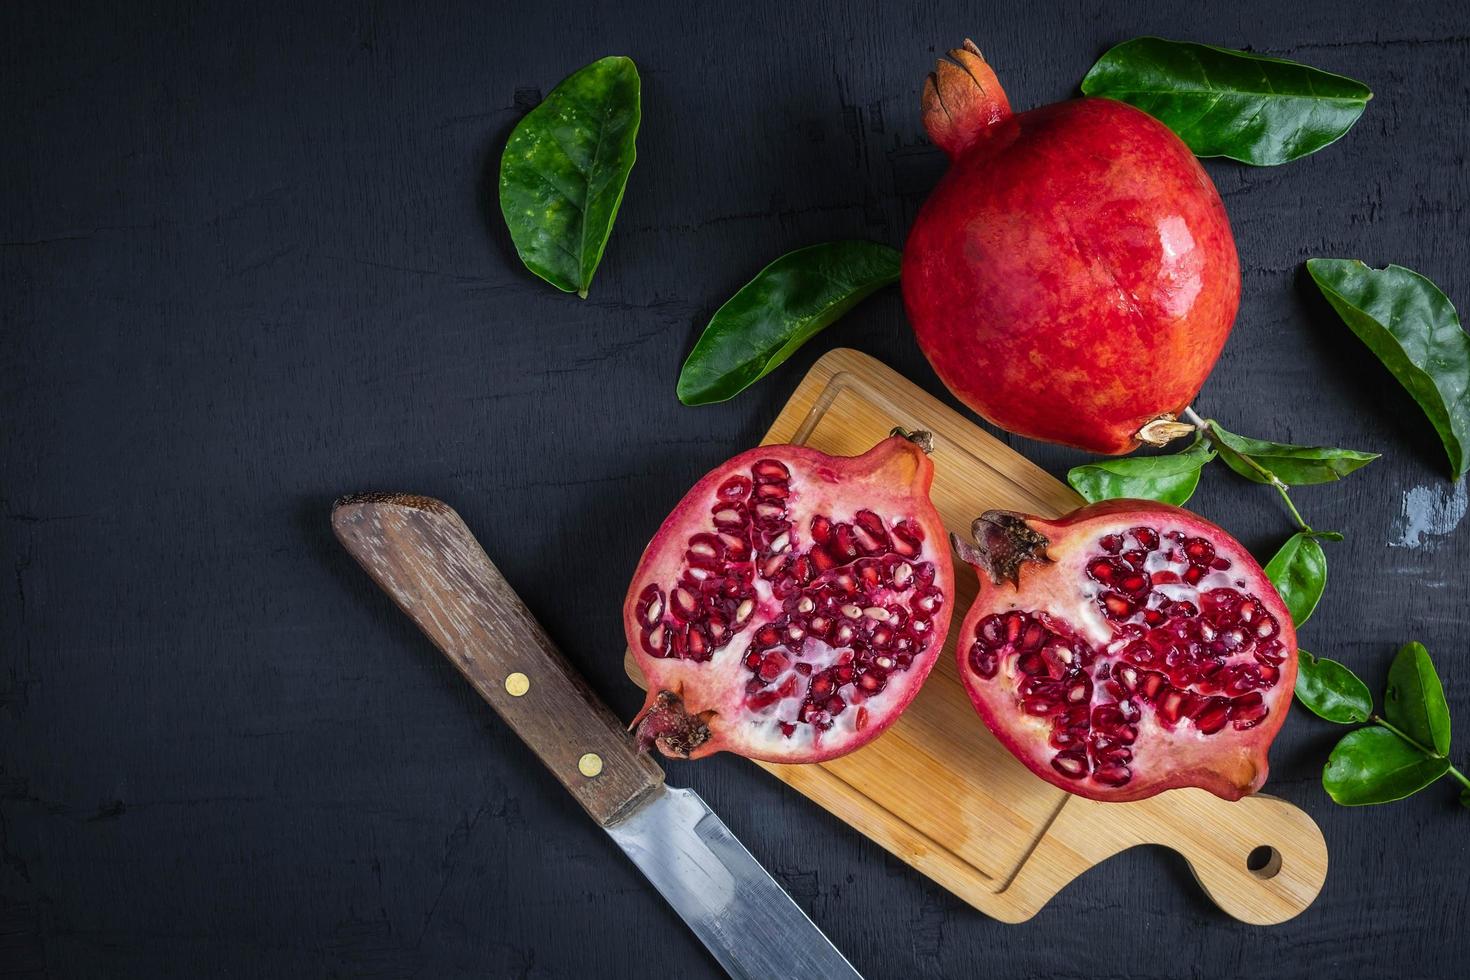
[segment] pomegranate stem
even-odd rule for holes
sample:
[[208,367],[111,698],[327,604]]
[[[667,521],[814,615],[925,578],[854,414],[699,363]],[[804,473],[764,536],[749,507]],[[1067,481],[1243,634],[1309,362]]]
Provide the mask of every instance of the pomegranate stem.
[[[1257,472],[1264,481],[1276,489],[1295,522],[1302,532],[1310,533],[1314,530],[1304,519],[1288,495],[1289,486],[1279,479],[1275,474],[1263,467],[1249,456],[1236,452],[1235,454],[1250,468]],[[1201,417],[1190,407],[1186,407],[1182,414],[1194,424],[1200,432],[1204,433],[1218,449],[1230,450],[1219,437],[1213,421]]]

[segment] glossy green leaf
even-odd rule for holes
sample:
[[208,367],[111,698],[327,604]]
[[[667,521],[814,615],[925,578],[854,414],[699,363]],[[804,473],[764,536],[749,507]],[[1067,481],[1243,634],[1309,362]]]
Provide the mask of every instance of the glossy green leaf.
[[1082,81],[1084,94],[1113,98],[1134,105],[1166,123],[1199,157],[1221,156],[1256,165],[1277,165],[1311,154],[1343,136],[1360,117],[1373,93],[1360,82],[1294,62],[1215,46],[1145,36],[1121,43],[1105,53]]
[[1318,603],[1325,588],[1327,573],[1325,554],[1313,533],[1300,532],[1291,536],[1265,567],[1264,571],[1277,590],[1292,616],[1294,624],[1298,628],[1305,624]]
[[1349,732],[1334,748],[1323,771],[1323,786],[1335,802],[1344,805],[1363,805],[1389,802],[1409,796],[1441,777],[1449,768],[1448,760],[1427,755],[1386,729],[1375,725]]
[[1151,499],[1181,507],[1191,497],[1198,484],[1202,467],[1215,457],[1215,452],[1204,442],[1198,440],[1185,451],[1170,455],[1113,459],[1074,467],[1067,474],[1068,483],[1089,502],[1119,498]]
[[1346,324],[1372,351],[1420,405],[1442,441],[1456,479],[1470,469],[1470,341],[1450,300],[1428,279],[1396,264],[1377,271],[1356,260],[1313,258],[1306,263],[1310,275]]
[[1451,723],[1448,706],[1441,683],[1426,648],[1421,643],[1409,642],[1402,647],[1389,669],[1384,701],[1384,716],[1387,721],[1438,756],[1446,756],[1449,752],[1451,737]]
[[[1241,436],[1224,429],[1217,423],[1212,423],[1212,433],[1238,456],[1248,456],[1288,486],[1318,484],[1338,480],[1378,458],[1379,454],[1329,447],[1308,447],[1277,443]],[[1268,482],[1261,474],[1228,453],[1224,460],[1233,470],[1256,482]]]
[[899,279],[901,253],[885,245],[864,241],[841,241],[820,244],[789,252],[766,267],[716,311],[682,368],[676,389],[679,400],[688,406],[726,401],[777,367],[805,342],[880,287]]
[[567,77],[514,127],[501,158],[499,188],[501,210],[520,258],[533,273],[560,289],[585,297],[611,232],[636,155],[635,144],[641,116],[639,75],[631,59],[615,56],[601,59]]
[[1294,693],[1302,705],[1323,719],[1340,724],[1356,724],[1366,722],[1373,712],[1372,697],[1366,685],[1350,669],[1333,660],[1315,657],[1307,651],[1298,649],[1298,671]]

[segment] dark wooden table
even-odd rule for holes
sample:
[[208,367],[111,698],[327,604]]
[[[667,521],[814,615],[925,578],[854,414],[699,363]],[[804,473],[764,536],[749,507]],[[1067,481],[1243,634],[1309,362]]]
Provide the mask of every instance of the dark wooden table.
[[[625,717],[640,700],[621,672],[620,598],[641,546],[673,503],[706,468],[756,439],[814,357],[837,343],[873,353],[934,392],[943,391],[910,337],[896,289],[878,295],[753,390],[719,408],[681,408],[672,391],[680,362],[711,311],[767,261],[789,247],[859,236],[897,244],[945,163],[918,127],[918,87],[937,52],[971,34],[991,57],[1018,108],[1066,98],[1107,45],[1141,33],[1188,37],[1302,60],[1364,80],[1377,94],[1356,130],[1317,156],[1272,170],[1209,162],[1239,237],[1245,292],[1236,332],[1197,404],[1247,434],[1378,451],[1385,457],[1343,483],[1296,494],[1311,521],[1348,534],[1331,548],[1332,584],[1303,641],[1379,683],[1398,642],[1418,637],[1438,656],[1466,756],[1470,742],[1470,522],[1437,443],[1417,409],[1304,282],[1303,259],[1338,254],[1417,268],[1470,309],[1470,15],[1458,1],[1368,7],[1262,0],[1208,4],[995,2],[672,5],[631,1],[614,4],[121,4],[6,3],[0,13],[5,151],[0,157],[0,504],[0,976],[699,977],[714,964],[629,863],[332,541],[326,515],[335,494],[365,488],[408,488],[451,500],[592,685]],[[1215,911],[1171,852],[1131,851],[1076,882],[1031,923],[1005,927],[982,916],[738,758],[669,766],[672,783],[694,786],[869,977],[1460,976],[1470,958],[1470,818],[1447,783],[1399,804],[1349,811],[1329,802],[1318,775],[1338,730],[1296,711],[1275,747],[1270,790],[1311,811],[1326,833],[1334,866],[1318,903],[1290,925],[1250,929]],[[517,263],[496,208],[493,174],[508,128],[562,76],[609,52],[636,58],[644,81],[639,161],[589,300],[557,294]],[[1268,556],[1290,527],[1272,494],[1221,471],[1209,473],[1193,504]],[[1016,440],[1018,448],[1060,476],[1081,454]]]

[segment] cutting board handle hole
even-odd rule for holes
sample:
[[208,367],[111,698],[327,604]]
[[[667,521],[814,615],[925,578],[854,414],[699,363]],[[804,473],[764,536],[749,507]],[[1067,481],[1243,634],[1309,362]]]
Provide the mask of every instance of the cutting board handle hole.
[[1268,845],[1262,845],[1253,849],[1246,858],[1246,868],[1260,879],[1272,879],[1280,872],[1282,864],[1282,857],[1278,850]]

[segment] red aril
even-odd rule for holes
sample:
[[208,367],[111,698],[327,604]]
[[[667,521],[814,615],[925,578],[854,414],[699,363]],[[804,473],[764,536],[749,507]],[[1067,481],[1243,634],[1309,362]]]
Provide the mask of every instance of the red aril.
[[1268,776],[1267,751],[1290,707],[1297,669],[1295,635],[1290,616],[1275,589],[1245,549],[1221,529],[1185,510],[1146,500],[1114,500],[1087,506],[1055,521],[991,510],[974,523],[975,547],[955,538],[956,550],[977,569],[981,591],[961,626],[957,646],[960,676],[979,714],[998,739],[1039,776],[1071,792],[1103,801],[1134,801],[1171,788],[1195,785],[1231,801],[1258,790]]
[[958,398],[995,424],[1018,434],[1108,454],[1127,453],[1143,441],[1162,442],[1185,432],[1171,421],[1197,394],[1227,339],[1238,307],[1240,282],[1237,254],[1225,210],[1214,186],[1186,145],[1162,123],[1138,109],[1109,99],[1082,98],[1014,115],[993,71],[969,41],[940,63],[924,87],[923,119],[932,140],[951,157],[951,167],[921,209],[904,248],[902,292],[918,342],[940,377]]
[[922,447],[928,434],[911,435],[896,433],[860,457],[834,457],[799,445],[764,446],[738,455],[706,475],[688,492],[651,541],[637,568],[623,610],[628,641],[648,682],[648,698],[637,722],[641,741],[675,758],[698,758],[721,750],[782,763],[819,761],[853,751],[885,730],[911,701],[937,657],[948,627],[954,579],[944,529],[928,497],[933,468]]

